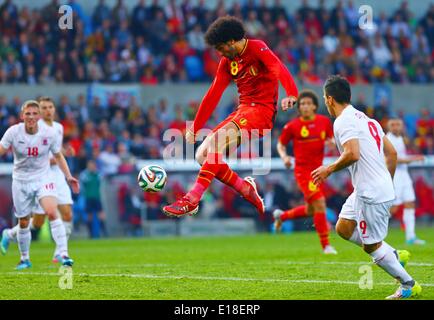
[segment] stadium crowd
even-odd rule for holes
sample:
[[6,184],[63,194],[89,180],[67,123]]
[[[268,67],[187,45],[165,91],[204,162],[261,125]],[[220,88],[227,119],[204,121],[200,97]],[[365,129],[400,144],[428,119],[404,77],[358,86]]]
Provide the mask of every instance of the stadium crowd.
[[74,12],[73,30],[61,30],[58,25],[58,0],[53,0],[37,9],[30,9],[25,6],[18,8],[12,0],[4,0],[0,7],[0,83],[27,83],[31,84],[101,82],[121,83],[130,82],[140,82],[146,85],[168,82],[210,81],[214,76],[218,61],[216,53],[205,45],[204,32],[209,24],[217,17],[229,14],[240,17],[245,23],[248,36],[264,39],[300,81],[315,84],[322,83],[327,75],[339,73],[347,76],[351,83],[391,82],[396,83],[434,83],[434,4],[431,4],[424,15],[417,17],[409,10],[407,1],[403,1],[394,11],[374,14],[375,28],[364,30],[358,27],[360,14],[351,1],[336,1],[336,5],[330,10],[326,9],[324,0],[319,0],[316,6],[311,6],[309,1],[302,0],[300,8],[290,13],[279,0],[271,1],[236,1],[229,7],[221,0],[212,9],[202,0],[194,4],[189,0],[178,1],[170,0],[164,6],[157,0],[150,2],[139,0],[132,10],[128,9],[122,0],[117,0],[115,7],[110,7],[100,0],[92,12],[86,12],[76,0],[68,1]]

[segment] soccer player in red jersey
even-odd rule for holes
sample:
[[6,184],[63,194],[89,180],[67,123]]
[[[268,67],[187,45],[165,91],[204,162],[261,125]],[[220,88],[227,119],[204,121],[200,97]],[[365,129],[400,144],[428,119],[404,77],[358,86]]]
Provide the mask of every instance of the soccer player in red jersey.
[[300,116],[286,124],[280,136],[277,146],[278,152],[288,169],[292,166],[293,157],[288,155],[286,146],[291,140],[293,143],[293,149],[295,161],[295,165],[294,172],[297,183],[304,196],[306,204],[287,211],[277,209],[273,212],[276,232],[281,230],[282,221],[309,216],[313,216],[314,224],[319,237],[323,250],[324,254],[337,254],[336,250],[329,244],[328,231],[328,226],[325,212],[326,210],[326,201],[321,186],[317,187],[313,182],[311,178],[311,172],[323,163],[325,142],[333,143],[333,131],[332,124],[328,117],[316,113],[319,106],[317,94],[310,90],[303,90],[300,94],[298,98],[297,104]]
[[282,110],[286,111],[294,105],[297,99],[298,91],[295,83],[290,73],[280,60],[268,47],[263,41],[245,38],[245,30],[241,21],[234,17],[227,16],[217,19],[207,30],[205,37],[207,44],[215,48],[222,55],[214,81],[202,101],[191,127],[187,129],[186,136],[187,143],[194,143],[198,131],[204,126],[216,107],[224,91],[232,80],[236,83],[239,95],[239,106],[208,135],[196,152],[196,160],[202,165],[196,182],[191,190],[183,197],[174,203],[163,208],[164,212],[170,216],[178,216],[197,214],[199,202],[212,180],[216,178],[236,190],[241,196],[254,205],[262,215],[265,211],[263,199],[259,195],[254,179],[250,177],[240,178],[223,160],[223,153],[227,150],[234,151],[240,144],[241,138],[248,138],[252,135],[262,136],[264,131],[272,129],[276,112],[276,107],[278,100],[278,86],[280,80],[288,96],[281,101]]

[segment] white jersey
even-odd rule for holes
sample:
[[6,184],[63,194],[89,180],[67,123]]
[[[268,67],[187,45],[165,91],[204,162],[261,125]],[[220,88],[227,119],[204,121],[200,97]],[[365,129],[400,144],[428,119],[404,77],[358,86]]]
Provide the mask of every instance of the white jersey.
[[[412,184],[411,178],[408,171],[408,164],[402,163],[397,165],[394,177],[394,181],[395,185],[399,184],[400,185]],[[407,158],[407,153],[405,144],[402,136],[396,136],[388,131],[387,136],[393,145],[397,153],[398,159],[403,159]]]
[[[58,139],[61,147],[62,147],[63,143],[63,139],[64,131],[63,125],[55,121],[54,120],[52,126],[50,126],[42,119],[41,118],[38,122],[38,126],[43,127],[43,126],[51,128],[55,130]],[[64,175],[63,173],[57,164],[54,164],[50,166],[52,172],[56,177],[57,178],[63,177],[64,179]],[[54,157],[53,156],[52,152],[50,152],[50,158]]]
[[353,186],[356,195],[366,202],[375,204],[382,203],[393,200],[395,196],[393,184],[391,176],[387,169],[385,159],[383,147],[384,145],[383,138],[385,134],[377,121],[366,116],[364,113],[357,110],[350,104],[343,111],[339,117],[334,121],[334,134],[337,146],[340,152],[343,153],[343,144],[352,139],[357,139],[359,143],[360,153],[360,159],[348,168],[350,172]]
[[46,126],[38,126],[38,132],[32,135],[25,132],[25,123],[20,123],[10,127],[5,133],[0,142],[2,146],[7,149],[12,146],[14,157],[13,180],[28,181],[40,180],[45,176],[50,174],[50,163],[49,165],[50,152],[55,153],[59,153],[61,149],[61,145],[57,137],[55,130]]

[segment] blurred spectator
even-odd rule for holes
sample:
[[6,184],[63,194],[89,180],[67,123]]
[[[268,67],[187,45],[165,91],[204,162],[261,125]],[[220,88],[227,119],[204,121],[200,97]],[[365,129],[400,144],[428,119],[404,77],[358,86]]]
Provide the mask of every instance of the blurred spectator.
[[110,8],[106,5],[104,0],[99,0],[97,5],[94,10],[92,15],[92,19],[93,27],[96,29],[101,26],[104,20],[108,20],[112,17],[111,16]]
[[130,188],[129,184],[124,183],[119,187],[118,196],[118,203],[120,218],[121,221],[127,224],[127,229],[126,231],[128,236],[143,236],[142,222],[141,213],[142,203],[137,193],[136,188]]
[[[107,232],[105,226],[105,214],[102,207],[101,202],[100,186],[101,182],[101,178],[97,170],[96,164],[94,160],[89,160],[87,163],[87,168],[80,174],[81,192],[85,200],[85,204],[87,216],[87,224],[90,238],[94,238],[99,237],[99,229],[101,230],[104,236],[107,236]],[[94,221],[97,221],[97,227],[95,227]]]
[[98,160],[100,164],[100,170],[99,170],[102,176],[107,176],[114,175],[118,173],[119,166],[121,165],[121,160],[119,154],[115,152],[114,148],[112,144],[108,143],[105,147],[103,151],[99,154]]
[[[215,18],[229,13],[244,20],[248,36],[263,39],[290,64],[290,68],[296,76],[311,82],[324,81],[327,74],[339,72],[353,79],[353,83],[361,83],[381,81],[428,83],[434,82],[433,52],[434,44],[434,3],[422,15],[416,17],[405,1],[388,12],[380,12],[372,30],[358,30],[359,13],[353,1],[339,1],[329,10],[325,5],[325,0],[319,0],[315,7],[306,0],[302,1],[299,8],[292,12],[287,11],[281,1],[276,0],[268,7],[266,1],[246,1],[243,5],[235,1],[228,11],[223,2],[219,2],[213,7],[207,7],[203,0],[194,5],[187,1],[179,2],[171,0],[163,7],[157,0],[148,3],[144,0],[139,0],[130,11],[122,0],[116,0],[113,7],[100,0],[90,13],[85,12],[77,1],[68,1],[76,13],[73,32],[56,32],[59,1],[53,0],[44,6],[30,10],[26,6],[18,7],[10,0],[6,0],[1,4],[0,19],[0,83],[12,83],[45,84],[55,82],[141,82],[147,85],[168,82],[208,81],[214,77],[218,58],[214,50],[207,50],[204,39],[204,31]],[[361,68],[353,68],[356,60]],[[304,74],[297,74],[297,70],[304,70]],[[306,60],[309,64],[306,76]],[[332,68],[328,73],[325,66]]]

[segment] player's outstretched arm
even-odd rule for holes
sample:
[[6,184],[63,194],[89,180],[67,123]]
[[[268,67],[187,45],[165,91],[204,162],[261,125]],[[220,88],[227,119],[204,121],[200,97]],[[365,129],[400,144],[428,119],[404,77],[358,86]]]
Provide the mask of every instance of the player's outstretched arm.
[[216,75],[214,80],[203,99],[200,105],[197,113],[194,120],[192,128],[187,128],[187,141],[190,143],[194,143],[194,137],[198,130],[200,130],[204,126],[215,109],[224,91],[227,87],[231,81],[231,77],[228,72],[225,68],[226,64],[224,59],[222,59],[219,64]]
[[393,145],[387,137],[388,136],[384,136],[383,138],[383,142],[384,146],[383,148],[385,156],[387,168],[391,175],[392,179],[393,179],[398,161],[397,154],[397,153]]
[[317,186],[326,180],[328,176],[334,172],[339,171],[351,165],[360,159],[360,150],[359,143],[358,139],[351,139],[343,144],[343,151],[339,158],[333,163],[328,166],[321,166],[313,171],[311,174],[313,181]]
[[78,194],[80,191],[80,185],[79,181],[72,176],[68,165],[66,161],[66,160],[61,152],[57,153],[55,153],[54,156],[59,167],[64,174],[67,181],[71,186],[72,189],[74,193]]

